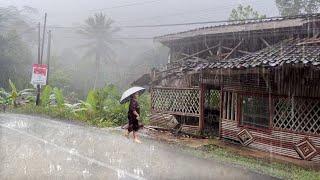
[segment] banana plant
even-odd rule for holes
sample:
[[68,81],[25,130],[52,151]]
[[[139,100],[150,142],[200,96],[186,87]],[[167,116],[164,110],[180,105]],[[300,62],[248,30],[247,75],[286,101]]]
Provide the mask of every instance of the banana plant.
[[11,103],[9,103],[15,107],[17,107],[18,103],[18,99],[20,98],[25,101],[25,103],[31,102],[34,101],[35,97],[35,90],[33,89],[26,89],[19,91],[17,89],[14,83],[9,79],[9,84],[11,89],[11,93],[9,94],[9,98]]

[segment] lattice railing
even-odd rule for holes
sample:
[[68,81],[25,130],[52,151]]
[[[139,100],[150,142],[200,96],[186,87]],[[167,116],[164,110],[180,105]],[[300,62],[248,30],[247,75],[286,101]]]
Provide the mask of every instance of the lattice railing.
[[274,128],[276,128],[288,130],[298,132],[316,134],[320,134],[320,100],[318,99],[291,98],[278,98],[274,100],[274,109],[273,124]]
[[157,87],[152,89],[151,98],[152,108],[154,111],[161,112],[174,113],[174,114],[190,116],[199,116],[200,112],[200,90],[197,88],[185,88],[185,89],[167,88]]
[[220,91],[218,90],[210,89],[205,92],[205,108],[214,109],[219,109],[220,107]]

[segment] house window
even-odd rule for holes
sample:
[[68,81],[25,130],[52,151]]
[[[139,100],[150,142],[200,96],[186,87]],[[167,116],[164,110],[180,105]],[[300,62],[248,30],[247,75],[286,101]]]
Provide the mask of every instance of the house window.
[[269,108],[269,104],[268,97],[255,96],[251,96],[246,95],[242,96],[241,113],[240,125],[245,126],[247,126],[257,128],[269,128],[270,117]]

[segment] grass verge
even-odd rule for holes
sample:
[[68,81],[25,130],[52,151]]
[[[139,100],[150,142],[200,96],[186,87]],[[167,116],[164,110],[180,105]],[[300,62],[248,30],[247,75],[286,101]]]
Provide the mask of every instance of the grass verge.
[[264,174],[283,179],[304,180],[320,180],[320,172],[315,170],[307,169],[294,165],[276,162],[270,162],[266,160],[239,155],[235,153],[227,148],[223,148],[214,144],[208,144],[210,145],[205,145],[199,148],[192,150],[191,149],[192,153],[199,157],[201,157],[218,160],[222,162],[229,163],[246,168]]

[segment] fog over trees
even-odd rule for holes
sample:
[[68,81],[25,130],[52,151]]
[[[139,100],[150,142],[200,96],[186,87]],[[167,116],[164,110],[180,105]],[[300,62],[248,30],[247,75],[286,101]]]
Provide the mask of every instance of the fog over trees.
[[[133,2],[129,1],[79,0],[30,0],[24,1],[20,0],[2,1],[0,7],[0,51],[1,55],[0,64],[2,69],[0,87],[9,88],[8,80],[9,76],[15,82],[19,88],[30,86],[31,68],[32,64],[36,63],[37,51],[37,22],[43,22],[44,12],[48,13],[48,29],[52,31],[53,38],[52,43],[50,79],[51,84],[63,89],[67,92],[72,92],[82,97],[91,89],[95,87],[101,87],[107,84],[113,84],[121,89],[126,88],[135,80],[145,73],[149,73],[152,68],[167,63],[168,53],[168,48],[153,41],[153,37],[157,36],[217,24],[207,24],[161,27],[134,27],[141,25],[149,25],[226,20],[230,18],[233,11],[234,19],[238,15],[242,17],[249,10],[249,17],[268,17],[288,14],[288,10],[292,5],[279,0],[271,1],[232,0],[227,2],[214,0],[188,1],[177,0],[173,1],[166,0],[160,1],[141,1]],[[319,9],[311,5],[319,3],[311,1],[306,7],[302,7],[298,4],[294,5],[298,10],[294,13],[314,12]],[[44,51],[46,57],[46,47]]]

